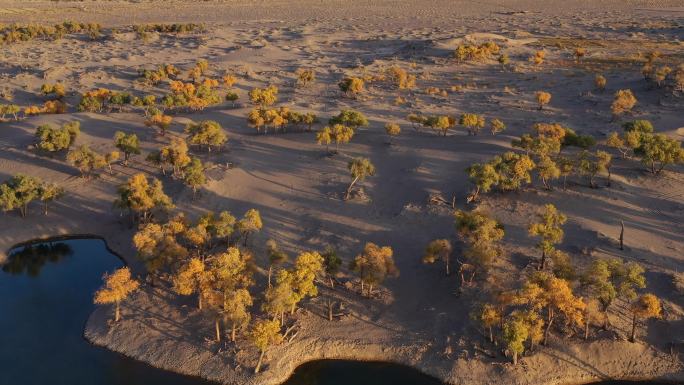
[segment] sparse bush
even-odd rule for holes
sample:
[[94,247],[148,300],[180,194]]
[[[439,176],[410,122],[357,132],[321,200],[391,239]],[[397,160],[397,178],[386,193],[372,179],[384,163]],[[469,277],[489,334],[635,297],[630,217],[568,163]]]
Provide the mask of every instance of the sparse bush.
[[490,123],[490,128],[492,136],[493,135],[495,135],[505,130],[506,126],[504,122],[499,119],[492,119]]
[[359,94],[364,92],[364,80],[360,78],[356,77],[346,77],[338,84],[339,88],[348,95],[346,96],[354,97]]
[[551,94],[547,92],[542,91],[538,91],[535,93],[535,97],[540,110],[542,110],[544,106],[548,104],[551,100]]
[[310,84],[314,82],[316,78],[316,74],[314,69],[309,69],[301,68],[296,71],[297,81],[297,87],[306,87]]
[[541,65],[545,61],[545,57],[546,57],[545,51],[541,50],[538,50],[531,56],[529,60],[536,65]]
[[631,111],[633,107],[637,104],[637,100],[631,90],[627,89],[623,89],[617,91],[614,96],[614,100],[611,106],[611,111],[613,116],[613,120],[616,120],[618,116],[627,112]]
[[481,61],[489,59],[500,52],[500,47],[495,42],[489,41],[479,45],[463,44],[458,46],[453,54],[459,62],[471,61]]
[[389,122],[385,124],[385,130],[389,138],[389,142],[387,143],[391,144],[394,137],[399,135],[401,131],[401,128],[399,124],[393,122]]
[[598,73],[595,77],[594,82],[595,88],[600,91],[604,91],[606,86],[607,82],[606,78],[602,75]]
[[416,76],[408,73],[407,71],[397,66],[392,66],[386,71],[390,81],[398,88],[401,89],[411,89],[415,87],[416,80]]
[[62,83],[53,83],[55,84],[46,83],[41,86],[41,91],[44,95],[48,96],[52,95],[56,98],[59,99],[63,98],[66,94],[66,89]]

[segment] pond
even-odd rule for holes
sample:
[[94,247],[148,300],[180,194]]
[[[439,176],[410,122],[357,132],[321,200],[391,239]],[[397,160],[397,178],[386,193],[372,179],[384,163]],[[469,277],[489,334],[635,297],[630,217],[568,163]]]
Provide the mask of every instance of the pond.
[[[209,382],[158,369],[88,343],[83,337],[83,327],[94,307],[92,300],[94,292],[100,287],[102,275],[122,266],[121,260],[107,250],[105,243],[99,239],[71,239],[40,243],[20,247],[10,253],[10,257],[0,273],[0,330],[4,331],[0,336],[0,371],[3,384],[42,385],[46,384],[63,385],[213,385]],[[318,360],[301,365],[283,385],[441,385],[440,381],[408,367],[389,363],[336,360]],[[599,383],[595,385],[662,385],[656,382],[626,382],[616,381]]]
[[42,385],[48,384],[81,385],[210,385],[208,382],[158,369],[108,350],[91,345],[83,337],[83,330],[86,320],[95,307],[92,302],[93,294],[101,284],[102,275],[122,266],[121,259],[107,251],[104,241],[97,239],[79,239],[36,244],[19,248],[11,252],[9,262],[2,266],[0,277],[0,343],[0,376],[3,384]]

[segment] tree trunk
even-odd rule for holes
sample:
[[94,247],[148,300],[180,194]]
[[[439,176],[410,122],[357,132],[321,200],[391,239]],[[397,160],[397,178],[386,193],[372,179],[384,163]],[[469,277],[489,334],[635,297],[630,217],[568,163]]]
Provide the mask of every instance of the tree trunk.
[[346,192],[345,199],[346,200],[348,200],[350,196],[352,189],[354,185],[358,180],[360,178],[356,177],[352,180],[352,181],[348,188]]
[[237,327],[236,323],[234,323],[232,324],[231,333],[231,341],[234,342],[235,342],[236,336],[236,331]]
[[544,270],[544,269],[546,265],[546,250],[544,249],[542,249],[542,257],[540,266],[539,270]]
[[259,359],[257,363],[257,365],[255,369],[255,373],[259,373],[263,361],[264,353],[265,355],[265,350],[262,350],[260,354]]
[[554,319],[553,310],[549,309],[548,309],[548,316],[547,325],[545,329],[543,343],[546,347],[547,343],[548,337]]
[[445,264],[446,276],[449,276],[450,274],[450,259],[449,255],[445,255],[444,258]]
[[272,286],[271,280],[272,276],[272,271],[273,265],[271,264],[269,265],[268,276],[268,287],[271,288]]
[[48,203],[46,200],[44,203],[44,215],[47,216],[48,214]]
[[633,318],[632,327],[630,339],[630,342],[635,342],[635,338],[636,330],[637,318],[635,313],[633,316]]
[[588,338],[589,332],[589,328],[590,324],[588,320],[587,319],[585,323],[584,340],[587,340]]
[[284,311],[281,311],[280,318],[280,326],[282,327],[284,324]]
[[517,365],[518,358],[518,354],[517,351],[513,351],[513,355],[512,359],[514,367],[516,365]]
[[220,342],[221,340],[220,329],[219,320],[217,317],[215,320],[215,327],[217,342]]
[[488,328],[489,333],[489,337],[490,343],[493,343],[494,341],[493,333],[493,329],[490,325]]
[[624,223],[625,222],[621,221],[621,228],[619,240],[620,242],[620,250],[624,250]]
[[119,322],[120,318],[120,303],[118,300],[115,304],[115,322]]
[[361,283],[361,294],[363,297],[364,293],[364,282],[362,278]]
[[332,300],[328,299],[328,319],[329,321],[333,321],[333,304]]
[[200,292],[198,295],[198,309],[201,310],[202,310],[202,304],[203,306],[202,300],[202,296]]

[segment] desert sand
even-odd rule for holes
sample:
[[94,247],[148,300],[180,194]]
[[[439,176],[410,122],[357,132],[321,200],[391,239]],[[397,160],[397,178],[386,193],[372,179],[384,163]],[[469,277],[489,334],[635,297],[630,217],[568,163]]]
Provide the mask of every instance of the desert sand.
[[[661,378],[684,381],[682,360],[669,352],[672,343],[684,340],[684,298],[675,291],[671,275],[684,269],[684,168],[679,164],[655,178],[636,161],[615,157],[610,187],[602,176],[596,189],[574,176],[566,189],[545,190],[538,181],[518,192],[486,194],[477,205],[505,224],[505,256],[494,269],[505,282],[516,282],[538,254],[526,228],[540,207],[551,202],[569,217],[562,248],[580,267],[595,257],[616,256],[644,265],[648,288],[662,299],[664,316],[641,329],[638,343],[627,342],[631,320],[626,303],[619,303],[611,315],[611,331],[594,331],[589,341],[554,333],[549,344],[525,355],[517,367],[493,349],[469,319],[470,305],[479,298],[476,289],[459,294],[456,274],[446,278],[439,266],[420,263],[425,245],[433,238],[455,238],[451,201],[463,209],[472,188],[464,168],[504,151],[536,122],[558,122],[601,140],[620,125],[611,121],[610,104],[616,89],[632,88],[639,101],[630,118],[651,120],[659,133],[684,140],[684,98],[646,84],[636,56],[656,49],[672,64],[684,63],[684,7],[680,1],[474,1],[304,0],[295,2],[279,1],[187,2],[183,1],[99,2],[0,1],[0,23],[54,23],[66,20],[102,23],[104,36],[96,41],[70,36],[55,42],[37,40],[2,47],[0,73],[3,88],[12,92],[15,105],[41,104],[40,84],[59,81],[67,85],[68,112],[0,123],[0,182],[20,172],[63,185],[68,192],[44,217],[36,205],[28,219],[9,212],[1,216],[0,252],[27,240],[69,234],[99,234],[139,275],[145,272],[130,241],[136,226],[112,207],[118,185],[138,171],[161,178],[177,209],[193,219],[208,210],[229,210],[237,216],[254,207],[261,212],[265,228],[252,240],[258,265],[267,266],[263,242],[273,237],[291,254],[332,244],[347,263],[368,241],[393,247],[401,276],[387,281],[379,299],[359,298],[352,275],[345,268],[335,291],[321,285],[321,297],[306,302],[292,320],[298,333],[294,339],[269,350],[263,373],[252,374],[257,354],[247,341],[220,345],[212,342],[212,321],[195,310],[190,298],[179,298],[166,287],[146,285],[123,305],[123,321],[109,325],[110,307],[100,307],[87,322],[85,336],[91,341],[156,366],[229,384],[278,384],[285,380],[296,366],[311,359],[334,358],[390,361],[407,364],[452,384],[575,384],[610,378]],[[207,59],[213,74],[236,73],[238,104],[223,103],[200,112],[175,114],[170,135],[181,135],[185,122],[211,119],[220,122],[230,137],[223,151],[194,153],[210,165],[209,182],[194,199],[192,191],[144,161],[144,155],[167,141],[145,125],[140,108],[108,113],[76,112],[81,93],[100,87],[142,94],[164,94],[164,88],[137,83],[137,69],[169,63],[186,70],[198,59]],[[280,87],[279,105],[317,113],[323,122],[346,107],[363,112],[371,123],[331,158],[310,132],[259,135],[247,124],[248,90],[270,84]],[[59,155],[46,156],[30,149],[37,125],[80,120],[82,132],[77,141],[102,152],[112,150],[114,131],[135,132],[141,140],[143,155],[87,181]],[[508,127],[502,134],[469,136],[458,128],[445,137],[413,130],[405,115],[417,111],[430,115],[472,112],[504,120]],[[414,68],[419,84],[402,105],[395,105],[396,89],[373,83],[364,98],[344,98],[336,84],[347,73],[376,71],[394,64]],[[503,70],[498,63],[456,63],[452,53],[459,43],[494,41],[510,56],[513,69]],[[345,164],[356,155],[370,157],[378,172],[363,183],[364,199],[342,200],[349,177]],[[184,35],[154,34],[144,42],[123,27],[149,23],[204,22],[207,32]],[[315,68],[318,81],[303,90],[293,87],[296,68]],[[330,323],[324,314],[327,295],[345,302],[346,314]],[[536,109],[533,92],[543,89],[554,96],[543,112]],[[389,146],[383,127],[389,121],[401,123],[402,133]],[[542,47],[548,56],[544,65],[535,68],[526,58]],[[577,41],[589,51],[582,63],[574,63],[571,50]],[[608,84],[605,93],[593,90],[595,73],[603,72]],[[432,86],[449,90],[447,97],[428,95],[421,91]],[[626,225],[625,250],[616,247],[622,220]],[[264,287],[262,268],[258,285]]]

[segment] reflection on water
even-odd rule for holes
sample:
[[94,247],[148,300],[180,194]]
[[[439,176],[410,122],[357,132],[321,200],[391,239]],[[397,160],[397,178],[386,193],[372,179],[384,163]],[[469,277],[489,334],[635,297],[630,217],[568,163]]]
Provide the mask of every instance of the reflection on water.
[[38,277],[42,268],[47,262],[55,263],[66,257],[72,255],[73,251],[70,245],[64,242],[48,242],[25,246],[11,253],[6,263],[2,267],[2,271],[12,274],[26,274],[32,277]]
[[108,252],[103,241],[98,239],[80,239],[30,245],[14,251],[0,274],[0,331],[0,385],[209,385],[204,381],[157,369],[105,349],[91,345],[82,336],[84,324],[94,308],[92,297],[95,290],[100,286],[103,273],[112,271],[123,264],[117,257]]

